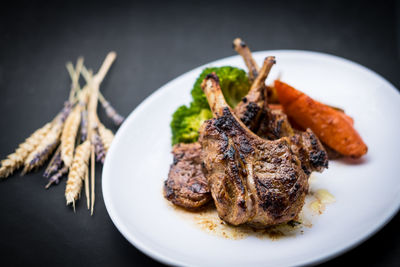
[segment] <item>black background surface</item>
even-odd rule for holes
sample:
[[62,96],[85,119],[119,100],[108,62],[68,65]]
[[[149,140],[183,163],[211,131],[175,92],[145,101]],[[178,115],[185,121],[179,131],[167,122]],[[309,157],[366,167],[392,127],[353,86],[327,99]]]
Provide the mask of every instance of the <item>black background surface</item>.
[[[124,116],[128,115],[142,100],[168,81],[193,68],[214,60],[235,54],[231,47],[232,39],[239,36],[247,41],[253,51],[273,49],[300,49],[318,51],[337,55],[355,61],[375,71],[400,88],[398,36],[398,15],[396,3],[391,1],[368,2],[364,1],[262,1],[214,2],[200,1],[164,2],[142,1],[137,3],[129,1],[87,2],[13,2],[12,6],[3,4],[0,8],[0,158],[4,157],[32,132],[51,119],[60,109],[68,94],[70,82],[64,64],[84,54],[86,66],[97,69],[108,51],[115,50],[118,54],[118,59],[100,89]],[[113,225],[105,209],[101,191],[101,179],[97,179],[95,215],[90,217],[84,206],[84,201],[78,201],[76,214],[66,205],[64,199],[65,179],[57,186],[44,191],[45,180],[39,172],[21,177],[17,174],[0,183],[0,254],[2,263],[10,262],[14,265],[97,266],[159,265],[127,242]],[[361,245],[343,255],[324,264],[328,266],[344,265],[350,262],[370,266],[400,266],[400,237],[398,230],[400,219],[398,214],[384,229]],[[101,167],[97,166],[97,177],[101,177]],[[101,110],[100,119],[107,121]]]

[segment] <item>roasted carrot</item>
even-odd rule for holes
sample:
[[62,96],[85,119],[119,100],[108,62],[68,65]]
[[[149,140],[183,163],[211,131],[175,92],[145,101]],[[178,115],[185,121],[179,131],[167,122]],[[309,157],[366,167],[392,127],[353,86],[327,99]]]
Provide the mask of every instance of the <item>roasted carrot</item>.
[[317,136],[327,145],[338,152],[343,155],[357,158],[362,156],[367,153],[368,148],[358,133],[354,128],[352,124],[352,119],[347,118],[343,113],[317,101],[314,100],[305,94],[295,89],[287,84],[280,81],[276,80],[274,84],[278,94],[280,102],[286,114],[302,127],[312,129]]
[[[346,114],[342,109],[332,106],[331,106],[324,104],[325,105],[334,109],[338,111],[339,111],[340,115],[343,116],[344,119],[348,120],[351,124],[352,125],[354,125],[354,121],[353,118]],[[268,105],[271,110],[283,110],[283,106],[280,104],[270,104]]]

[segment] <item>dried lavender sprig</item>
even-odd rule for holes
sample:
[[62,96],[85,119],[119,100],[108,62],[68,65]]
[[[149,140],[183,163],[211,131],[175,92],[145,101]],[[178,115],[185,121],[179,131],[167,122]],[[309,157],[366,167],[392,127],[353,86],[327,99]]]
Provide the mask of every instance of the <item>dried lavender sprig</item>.
[[117,112],[111,105],[104,97],[99,91],[99,99],[101,104],[105,111],[107,116],[111,119],[116,126],[117,126],[121,125],[125,118],[119,114]]
[[35,168],[40,167],[47,159],[53,151],[57,146],[60,140],[60,136],[63,126],[62,118],[62,114],[59,114],[55,120],[54,124],[50,130],[46,135],[43,141],[36,148],[36,149],[29,154],[25,161],[25,166],[23,170],[22,175],[23,175]]
[[57,144],[58,144],[59,140],[57,140],[49,144],[42,150],[35,154],[34,158],[29,162],[29,165],[35,165],[39,163],[45,156],[48,157],[48,156],[54,149]]
[[81,141],[83,142],[87,139],[88,131],[88,113],[86,109],[83,109],[81,112],[81,126],[80,124],[81,130]]
[[67,173],[69,168],[66,166],[62,167],[64,168],[59,169],[57,173],[56,173],[52,176],[49,178],[49,182],[48,183],[45,187],[47,190],[53,183],[58,184],[63,175]]
[[71,101],[65,101],[64,104],[64,106],[60,113],[60,117],[59,119],[62,123],[65,122],[66,119],[72,110],[73,104]]
[[50,161],[50,162],[43,175],[45,178],[49,178],[51,174],[52,174],[60,170],[62,163],[61,155],[61,151],[60,146],[59,147],[55,153]]
[[104,146],[100,137],[96,130],[93,134],[93,143],[95,148],[96,160],[98,162],[102,162],[100,163],[104,164],[104,159],[105,161],[106,152]]

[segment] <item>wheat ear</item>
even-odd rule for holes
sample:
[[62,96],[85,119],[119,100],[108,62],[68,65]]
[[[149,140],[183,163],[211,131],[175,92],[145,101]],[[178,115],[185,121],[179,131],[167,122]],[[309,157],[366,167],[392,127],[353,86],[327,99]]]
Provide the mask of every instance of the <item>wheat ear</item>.
[[62,132],[61,141],[61,158],[65,166],[70,167],[72,163],[76,137],[80,123],[81,117],[81,106],[78,104],[70,114],[66,120],[64,128]]
[[72,164],[69,173],[65,192],[66,202],[68,206],[71,202],[75,208],[75,202],[78,198],[80,194],[82,186],[83,181],[88,170],[88,163],[91,151],[90,146],[91,148],[90,141],[86,140],[85,142],[79,145],[76,149]]
[[98,122],[98,128],[100,137],[104,147],[106,153],[107,153],[110,147],[113,140],[114,136],[113,132],[107,128],[100,122]]
[[53,151],[57,146],[59,142],[59,138],[63,127],[63,122],[58,118],[49,131],[45,136],[42,141],[27,157],[25,161],[25,166],[22,175],[30,171],[35,168],[39,167],[46,161]]
[[51,123],[48,123],[41,128],[37,130],[22,143],[19,146],[15,151],[15,152],[7,156],[7,158],[1,161],[0,178],[5,178],[7,177],[23,165],[25,160],[30,153],[36,148],[51,129]]

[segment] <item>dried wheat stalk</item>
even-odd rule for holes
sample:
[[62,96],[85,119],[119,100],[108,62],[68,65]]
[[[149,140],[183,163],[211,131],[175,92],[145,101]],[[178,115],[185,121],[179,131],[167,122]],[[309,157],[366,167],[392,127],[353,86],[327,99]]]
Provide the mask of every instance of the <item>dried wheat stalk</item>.
[[88,170],[88,163],[91,151],[90,148],[91,148],[90,141],[86,140],[85,142],[79,145],[76,149],[75,155],[69,172],[65,193],[66,200],[67,206],[72,203],[75,208],[75,200],[77,200],[80,194],[82,186],[82,183],[85,178],[85,174]]
[[79,79],[83,64],[84,59],[81,57],[79,57],[77,61],[75,69],[74,68],[72,63],[70,62],[69,61],[66,65],[66,67],[71,77],[71,89],[69,98],[70,102],[78,92],[79,90]]
[[[88,71],[83,66],[82,73],[90,87],[88,103],[88,139],[93,140],[94,131],[96,130],[97,126],[98,119],[97,114],[97,107],[99,95],[99,87],[101,83],[116,57],[116,52],[110,52],[106,57],[101,67],[96,75],[92,77]],[[95,159],[94,146],[95,145],[91,144],[91,200],[91,215],[93,215],[95,199],[95,165],[94,163]]]
[[57,146],[59,142],[60,136],[63,126],[62,120],[58,116],[58,118],[49,131],[45,136],[42,141],[27,157],[24,164],[25,165],[22,174],[24,174],[32,170],[32,169],[40,167],[48,158]]
[[75,144],[76,137],[78,129],[80,124],[81,116],[81,106],[78,104],[70,114],[66,120],[64,128],[62,132],[61,141],[61,158],[65,166],[70,167],[72,163]]
[[0,178],[6,178],[16,170],[20,168],[24,163],[24,162],[27,157],[40,143],[50,130],[52,125],[51,123],[48,123],[36,131],[22,143],[19,146],[15,151],[15,152],[7,156],[7,158],[1,161]]
[[94,146],[92,143],[91,148],[91,216],[92,216],[94,211],[95,195],[95,155]]

